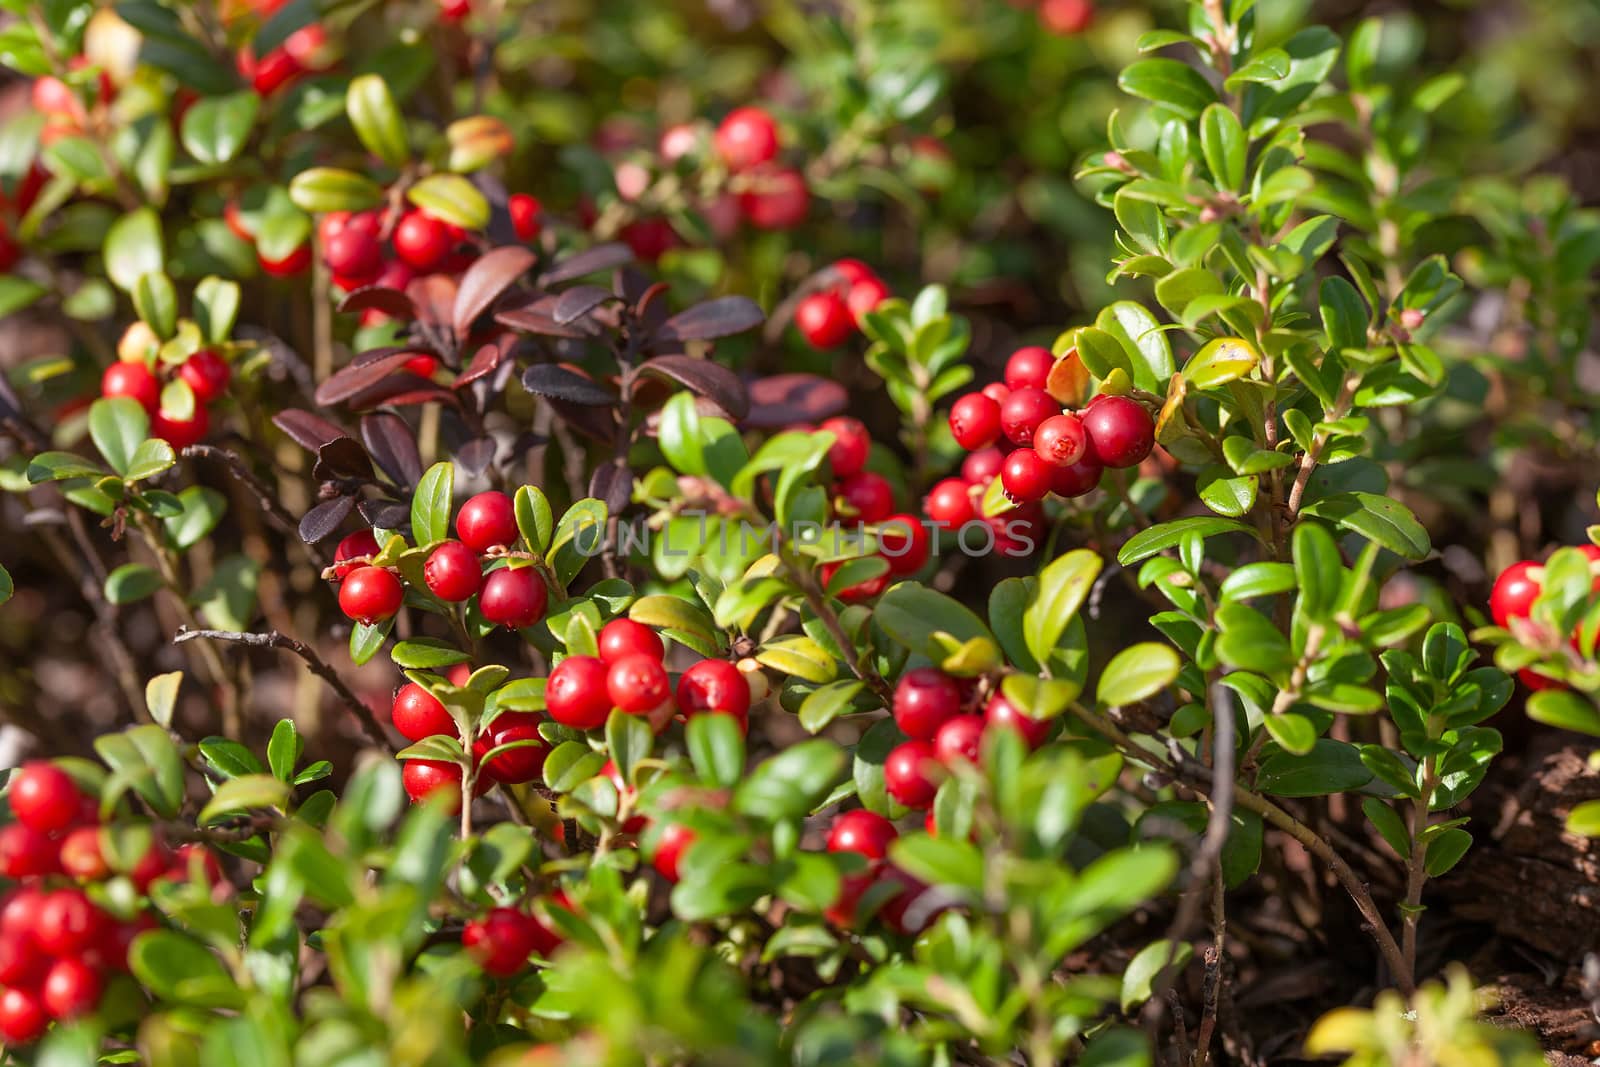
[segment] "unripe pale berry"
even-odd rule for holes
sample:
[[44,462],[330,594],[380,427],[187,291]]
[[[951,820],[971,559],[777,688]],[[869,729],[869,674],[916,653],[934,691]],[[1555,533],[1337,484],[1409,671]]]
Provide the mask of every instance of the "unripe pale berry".
[[423,569],[424,581],[434,595],[448,602],[462,602],[478,592],[482,584],[482,575],[478,554],[459,541],[445,541],[437,546],[428,556]]
[[543,618],[548,600],[548,591],[537,571],[531,567],[508,567],[494,570],[485,578],[479,597],[479,607],[485,619],[492,623],[514,629],[521,629],[533,625]]
[[399,611],[404,599],[404,588],[399,579],[387,569],[366,565],[357,568],[345,577],[340,587],[339,600],[341,609],[350,619],[370,625],[392,618]]

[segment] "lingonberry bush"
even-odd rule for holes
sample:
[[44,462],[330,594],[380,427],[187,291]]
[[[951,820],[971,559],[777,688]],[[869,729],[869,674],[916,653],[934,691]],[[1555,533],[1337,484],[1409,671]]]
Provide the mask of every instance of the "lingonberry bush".
[[[0,308],[54,327],[66,354],[27,361],[0,382],[10,613],[89,610],[78,667],[113,691],[98,722],[39,681],[15,719],[39,745],[8,779],[0,838],[0,1039],[15,1062],[539,1064],[1263,1063],[1288,1047],[1242,1022],[1243,988],[1285,961],[1338,957],[1292,1049],[1367,1064],[1537,1062],[1535,1039],[1485,1023],[1429,890],[1467,858],[1491,822],[1472,806],[1516,716],[1600,737],[1600,540],[1512,563],[1531,535],[1493,478],[1506,447],[1593,460],[1596,432],[1583,369],[1600,224],[1557,180],[1508,177],[1496,150],[1468,171],[1455,151],[1486,110],[1461,71],[1430,68],[1411,19],[1305,25],[1302,5],[1213,0],[1158,6],[1165,27],[1124,34],[1121,73],[1100,69],[1078,37],[1137,11],[1071,0],[1000,12],[964,57],[938,4],[887,4],[820,21],[774,12],[784,76],[704,118],[666,93],[641,121],[637,84],[673,37],[655,10],[634,10],[641,52],[597,21],[593,71],[555,45],[568,14],[516,3],[60,3],[1,3],[0,60],[29,80],[32,107],[0,132]],[[1000,172],[962,173],[961,91],[996,85],[1019,49],[1074,57],[1072,99],[1104,99],[1102,128],[1032,130],[1019,205],[1081,241],[1066,264],[1014,266],[1021,277],[1079,279],[1018,342],[981,312],[1005,248],[974,252]],[[1572,809],[1573,831],[1600,832],[1598,801]],[[1488,501],[1492,534],[1459,535]]]

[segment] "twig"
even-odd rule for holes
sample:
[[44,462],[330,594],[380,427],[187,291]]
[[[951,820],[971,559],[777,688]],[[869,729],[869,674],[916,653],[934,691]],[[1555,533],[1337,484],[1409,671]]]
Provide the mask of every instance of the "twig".
[[255,648],[272,648],[290,651],[304,660],[310,670],[328,684],[355,715],[369,738],[379,747],[392,754],[393,748],[371,711],[316,652],[303,642],[274,630],[266,633],[257,633],[183,628],[174,636],[173,643],[177,644],[199,638],[231,642]]
[[[182,455],[189,458],[203,458],[221,461],[227,466],[232,476],[247,487],[257,498],[264,512],[286,532],[293,534],[298,542],[298,522],[277,500],[272,492],[249,468],[241,456],[228,449],[209,445],[197,444],[186,446],[182,451]],[[315,551],[311,546],[307,546],[308,551]]]
[[811,570],[794,562],[784,553],[785,562],[791,574],[801,589],[808,605],[821,621],[840,649],[855,676],[873,690],[886,708],[893,704],[893,690],[867,661],[864,653],[852,659],[848,657],[855,644],[844,631],[842,623],[827,601]]
[[[1211,806],[1204,836],[1190,863],[1191,882],[1184,895],[1166,936],[1171,944],[1168,966],[1176,953],[1177,940],[1186,936],[1199,912],[1204,890],[1212,879],[1221,880],[1220,858],[1230,829],[1232,812],[1232,795],[1224,791],[1211,798]],[[1219,684],[1211,686],[1213,696],[1213,756],[1211,772],[1214,779],[1230,781],[1234,778],[1235,756],[1235,728],[1233,708],[1222,706],[1227,701],[1217,698],[1227,691]]]

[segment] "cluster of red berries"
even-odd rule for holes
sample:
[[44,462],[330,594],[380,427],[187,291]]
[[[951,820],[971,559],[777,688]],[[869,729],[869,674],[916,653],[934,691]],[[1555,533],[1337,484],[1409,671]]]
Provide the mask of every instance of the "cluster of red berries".
[[839,895],[825,913],[826,919],[838,926],[851,929],[857,925],[860,906],[868,891],[881,884],[894,887],[883,900],[874,916],[901,935],[914,935],[930,924],[937,909],[913,907],[927,890],[927,886],[893,864],[888,858],[889,846],[900,834],[890,819],[865,809],[854,809],[840,814],[832,822],[827,840],[828,852],[860,854],[867,862],[867,868],[842,878]]
[[1031,749],[1040,746],[1049,734],[1051,723],[1027,715],[997,690],[989,695],[980,714],[975,709],[978,688],[970,681],[958,679],[932,667],[912,669],[901,677],[894,694],[892,712],[897,726],[908,739],[889,752],[884,769],[886,790],[893,799],[911,809],[930,809],[946,769],[958,761],[976,763],[985,731],[1000,729],[1016,730]]
[[716,153],[735,177],[730,186],[736,196],[740,213],[749,224],[759,229],[772,230],[792,229],[804,221],[809,207],[809,192],[803,175],[798,170],[778,163],[780,137],[775,119],[761,107],[745,106],[730,112],[717,127],[713,139]]
[[[81,886],[106,882],[115,874],[102,852],[98,809],[94,798],[84,795],[66,772],[50,762],[27,763],[12,776],[7,798],[16,821],[0,828],[0,875],[20,884],[0,901],[0,1040],[9,1045],[23,1045],[38,1039],[53,1020],[71,1020],[95,1011],[109,978],[127,971],[127,953],[135,936],[157,925],[147,911],[122,920],[99,906]],[[199,864],[212,887],[223,883],[215,858],[200,845],[187,845],[173,851],[158,841],[124,874],[141,895],[159,880],[188,880],[192,864]]]
[[1036,14],[1040,25],[1048,32],[1060,36],[1073,36],[1083,33],[1094,20],[1095,10],[1092,0],[1039,0]]
[[[490,624],[520,630],[542,620],[548,603],[548,589],[537,570],[520,559],[506,559],[506,564],[483,573],[483,556],[513,547],[520,538],[512,498],[498,491],[483,492],[465,501],[455,518],[456,539],[442,542],[433,548],[423,566],[423,576],[428,592],[447,603],[462,603],[476,599],[476,608]],[[371,625],[393,618],[404,602],[405,586],[395,570],[370,564],[380,549],[370,529],[348,535],[339,543],[330,576],[339,582],[339,605],[349,619]]]
[[[1540,595],[1544,576],[1543,566],[1535,561],[1521,560],[1505,568],[1498,577],[1491,591],[1490,604],[1491,617],[1497,626],[1511,630],[1514,620],[1526,620],[1530,617],[1533,605]],[[1561,687],[1561,683],[1528,668],[1518,671],[1518,677],[1530,688],[1536,690]],[[1600,562],[1600,546],[1586,544],[1577,547],[1591,560],[1591,570],[1596,571],[1592,586],[1593,592],[1600,592],[1600,569],[1593,565]],[[1574,648],[1579,646],[1576,632],[1570,640]]]
[[830,349],[842,344],[861,328],[863,316],[891,296],[888,287],[868,265],[857,259],[846,258],[835,262],[830,269],[834,281],[825,288],[807,295],[795,306],[794,323],[805,339],[816,349]]
[[[328,36],[322,22],[314,21],[292,33],[278,46],[258,57],[253,45],[248,44],[240,48],[235,57],[236,72],[261,96],[266,97],[289,86],[305,75],[326,72],[338,61],[339,48]],[[275,14],[289,0],[259,0],[253,5],[258,15],[263,21]]]
[[[44,117],[44,125],[39,135],[41,145],[47,146],[65,137],[84,135],[89,119],[89,111],[78,91],[61,79],[49,74],[34,80],[31,87],[31,101],[35,110]],[[117,94],[117,89],[108,73],[101,69],[95,81],[94,103],[98,107],[110,106]],[[75,71],[88,70],[93,64],[86,56],[78,55],[68,61],[68,68]]]
[[466,18],[471,13],[471,0],[439,0],[440,18],[447,22],[458,22]]
[[[175,450],[197,443],[207,435],[210,425],[208,406],[223,397],[231,378],[231,368],[226,359],[212,348],[196,350],[175,366],[163,362],[155,356],[160,342],[148,325],[140,322],[131,325],[118,344],[118,360],[104,371],[101,382],[102,397],[128,397],[137,401],[150,415],[150,435],[167,441]],[[178,417],[162,408],[163,373],[187,384],[194,400],[189,417]]]
[[[462,930],[461,943],[487,974],[497,977],[509,977],[521,971],[533,954],[547,958],[564,942],[559,934],[536,915],[516,907],[495,907],[481,917],[468,921]],[[549,906],[572,910],[572,905],[563,892],[559,890],[549,899]]]

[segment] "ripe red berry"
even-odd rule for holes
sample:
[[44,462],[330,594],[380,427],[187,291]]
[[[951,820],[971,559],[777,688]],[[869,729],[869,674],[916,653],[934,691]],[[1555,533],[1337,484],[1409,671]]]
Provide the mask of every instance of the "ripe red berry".
[[1000,406],[1000,420],[1001,430],[1012,443],[1018,445],[1030,445],[1037,429],[1046,419],[1061,413],[1061,405],[1042,389],[1031,387],[1013,389]]
[[358,287],[376,277],[383,270],[383,252],[377,233],[364,227],[348,225],[326,241],[323,249],[324,259],[333,274],[356,281]]
[[80,881],[96,881],[105,879],[111,873],[100,848],[100,828],[92,826],[85,826],[69,831],[62,840],[59,849],[59,865],[65,874]]
[[809,205],[809,193],[803,176],[796,170],[784,168],[764,168],[751,174],[752,186],[740,193],[738,199],[739,209],[752,226],[766,230],[786,230],[796,227],[805,220]]
[[1004,373],[1004,381],[1010,389],[1032,388],[1044,389],[1056,357],[1048,350],[1038,346],[1028,346],[1016,350],[1008,359]]
[[[463,772],[461,766],[452,762],[422,759],[409,759],[404,761],[402,776],[403,787],[413,803],[419,803],[436,793],[450,798],[450,811],[459,812],[461,805]],[[491,782],[481,777],[475,780],[474,794],[478,795],[487,790]]]
[[529,194],[520,193],[511,195],[508,201],[508,210],[516,238],[524,242],[531,242],[537,238],[541,230],[540,216],[542,208],[539,200]]
[[941,725],[933,740],[936,756],[946,767],[959,760],[977,763],[985,722],[982,716],[974,714],[962,714],[950,718]]
[[422,273],[430,272],[440,265],[452,249],[453,243],[451,232],[447,224],[420,211],[414,209],[406,212],[393,232],[392,241],[396,255],[409,266]]
[[521,629],[533,625],[543,618],[548,600],[548,590],[539,574],[531,567],[508,567],[494,570],[485,578],[479,598],[479,607],[485,619],[492,623],[514,629]]
[[291,277],[302,273],[310,266],[312,253],[309,243],[304,243],[280,258],[273,259],[258,253],[258,261],[263,271],[273,277]]
[[912,670],[901,676],[893,697],[893,713],[897,726],[910,738],[931,741],[943,723],[960,713],[962,698],[961,689],[954,678],[935,668],[925,667]]
[[[887,587],[891,577],[890,571],[844,588],[835,594],[844,603],[861,603],[872,599],[882,594]],[[829,561],[820,567],[821,580],[824,587],[829,586],[842,563]]]
[[836,416],[823,421],[818,429],[833,434],[835,439],[828,452],[828,457],[835,479],[849,478],[865,469],[871,446],[871,438],[864,424],[859,420],[845,416]]
[[425,353],[419,353],[414,355],[403,364],[401,370],[425,379],[431,379],[438,369],[439,363],[435,356]]
[[887,480],[874,472],[863,471],[840,481],[836,488],[837,493],[854,513],[853,517],[859,522],[867,524],[878,523],[888,518],[894,511],[893,490]]
[[645,715],[661,707],[672,695],[668,675],[660,660],[646,654],[634,654],[617,660],[609,666],[606,681],[606,690],[612,705],[630,714]]
[[1490,599],[1491,616],[1499,627],[1508,627],[1512,618],[1527,618],[1540,592],[1540,585],[1532,573],[1541,566],[1533,561],[1525,560],[1513,564],[1501,572],[1494,585]]
[[641,219],[625,226],[618,235],[642,262],[654,264],[669,250],[680,245],[681,240],[669,221],[663,218],[655,217]]
[[76,820],[82,801],[82,795],[71,777],[54,764],[46,761],[33,761],[23,765],[12,777],[8,796],[12,812],[22,824],[41,833],[54,833],[64,830]]
[[41,999],[32,993],[19,988],[6,988],[0,995],[0,1036],[7,1045],[18,1046],[30,1044],[38,1039],[49,1026],[49,1018]]
[[228,363],[212,349],[202,349],[190,355],[179,368],[179,377],[188,384],[198,403],[208,403],[223,395],[231,379],[231,369]]
[[983,387],[980,391],[982,395],[987,396],[998,404],[1003,404],[1010,394],[1010,388],[1002,382],[991,382]]
[[568,657],[555,667],[548,678],[545,695],[547,710],[553,720],[563,725],[582,730],[592,729],[603,725],[613,705],[607,691],[607,665],[598,658],[578,655]]
[[1084,411],[1081,417],[1084,429],[1096,454],[1105,466],[1119,468],[1134,467],[1149,455],[1154,445],[1154,423],[1148,411],[1135,401],[1126,397],[1106,395],[1099,398]]
[[977,517],[968,484],[958,479],[948,478],[938,483],[931,489],[925,502],[925,512],[931,521],[945,529],[956,529]]
[[855,324],[844,298],[837,291],[828,290],[809,294],[797,305],[794,316],[795,325],[807,342],[817,349],[830,349],[845,342],[854,332]]
[[33,886],[25,886],[8,893],[0,907],[0,933],[7,937],[19,938],[31,944],[39,924],[39,916],[44,902],[48,894]]
[[215,888],[224,884],[223,872],[215,855],[203,844],[191,843],[180,846],[173,855],[167,870],[163,874],[162,879],[188,883],[196,873],[207,887]]
[[497,977],[507,977],[516,973],[525,966],[538,938],[533,927],[535,920],[517,909],[501,907],[493,909],[482,918],[469,921],[464,927],[461,938],[462,944],[486,972]]
[[409,682],[398,691],[391,705],[391,721],[399,733],[412,742],[418,742],[427,737],[441,735],[455,737],[458,733],[458,727],[445,706],[418,683]]
[[950,428],[956,441],[961,447],[970,451],[983,448],[994,443],[1001,431],[1001,405],[982,393],[973,393],[962,397],[952,407],[949,417]]
[[993,479],[999,476],[1006,453],[997,447],[987,447],[972,453],[962,462],[961,477],[971,485],[986,488]]
[[1069,466],[1079,461],[1087,449],[1087,438],[1081,422],[1074,414],[1061,413],[1049,417],[1041,423],[1034,433],[1033,448],[1040,456],[1053,466],[1060,467]]
[[827,842],[828,851],[836,853],[854,853],[873,861],[885,860],[890,843],[898,837],[898,831],[892,822],[883,816],[865,809],[856,809],[840,814],[832,823]]
[[462,506],[454,521],[457,535],[466,546],[476,552],[482,553],[493,547],[514,545],[520,536],[516,522],[513,498],[499,491],[486,491],[469,498]]
[[664,658],[665,650],[660,636],[651,628],[627,618],[618,617],[605,624],[598,635],[598,648],[600,659],[608,665],[630,655],[640,654],[649,656],[659,662]]
[[741,171],[771,161],[776,157],[779,147],[777,126],[770,114],[759,107],[740,107],[729,113],[718,126],[714,135],[714,145],[718,154],[732,171]]
[[933,746],[926,741],[912,740],[900,744],[889,753],[884,766],[885,787],[892,798],[909,808],[923,809],[932,804],[938,789],[939,766]]
[[1060,36],[1071,36],[1084,32],[1093,21],[1094,9],[1092,0],[1041,0],[1037,13],[1040,24],[1050,33]]
[[482,575],[478,554],[461,542],[452,540],[441,543],[429,555],[423,567],[424,581],[433,594],[443,600],[454,603],[464,601],[478,592],[482,583]]
[[185,419],[170,416],[158,410],[152,414],[150,431],[151,435],[167,441],[176,451],[203,440],[209,430],[209,416],[206,408],[197,402],[190,417]]
[[443,20],[451,22],[459,21],[467,17],[471,10],[471,0],[439,0],[440,15]]
[[1008,497],[1016,502],[1023,503],[1041,500],[1051,491],[1052,478],[1055,468],[1031,448],[1019,448],[1006,456],[1001,473],[1002,484]]
[[531,714],[505,713],[496,718],[485,732],[480,734],[474,745],[474,757],[482,761],[494,748],[515,743],[536,742],[507,750],[481,763],[480,774],[500,784],[519,784],[533,781],[540,776],[550,748],[539,733],[537,717]]
[[19,823],[12,823],[0,828],[0,876],[15,880],[54,873],[59,869],[59,852],[56,842],[46,834]]
[[0,936],[0,985],[33,988],[42,980],[49,960],[39,951],[29,935],[8,933]]
[[335,563],[334,570],[336,578],[341,579],[364,564],[345,562],[354,559],[370,559],[378,554],[380,548],[371,529],[363,529],[355,532],[342,539],[337,546],[334,557]]
[[157,376],[141,361],[119,361],[108,366],[103,374],[101,385],[102,395],[106,397],[126,396],[134,399],[149,413],[154,413],[159,405],[161,386]]
[[651,860],[652,865],[668,882],[675,883],[679,880],[679,867],[682,856],[694,842],[696,836],[690,828],[678,823],[671,823],[663,827],[657,840]]
[[383,568],[363,564],[344,577],[339,594],[340,608],[348,618],[370,625],[389,619],[397,613],[403,603],[404,589],[400,580],[391,572]]
[[930,541],[928,528],[917,517],[904,513],[891,516],[882,523],[878,532],[879,552],[888,563],[891,575],[902,576],[912,574],[921,569],[929,557]]
[[54,890],[46,895],[39,905],[38,923],[33,932],[34,939],[42,951],[51,956],[64,957],[76,955],[93,943],[105,927],[105,916],[80,889],[73,888]]
[[1086,446],[1083,454],[1074,464],[1052,468],[1051,491],[1064,498],[1073,498],[1085,495],[1097,487],[1102,477],[1103,465],[1092,446]]
[[42,987],[41,999],[50,1017],[59,1020],[67,1020],[91,1013],[98,1004],[103,988],[103,982],[99,973],[77,958],[57,959],[47,972]]
[[1020,710],[1002,694],[997,692],[989,699],[984,712],[985,726],[990,729],[1004,728],[1017,730],[1030,748],[1037,748],[1050,733],[1051,721],[1037,719]]
[[859,329],[862,325],[865,315],[874,310],[884,301],[890,298],[891,294],[886,284],[876,277],[870,277],[852,283],[847,291],[846,302],[853,321]]
[[718,659],[705,659],[692,666],[679,677],[675,696],[677,707],[686,717],[713,712],[733,715],[743,727],[747,722],[751,699],[749,684],[734,663]]

